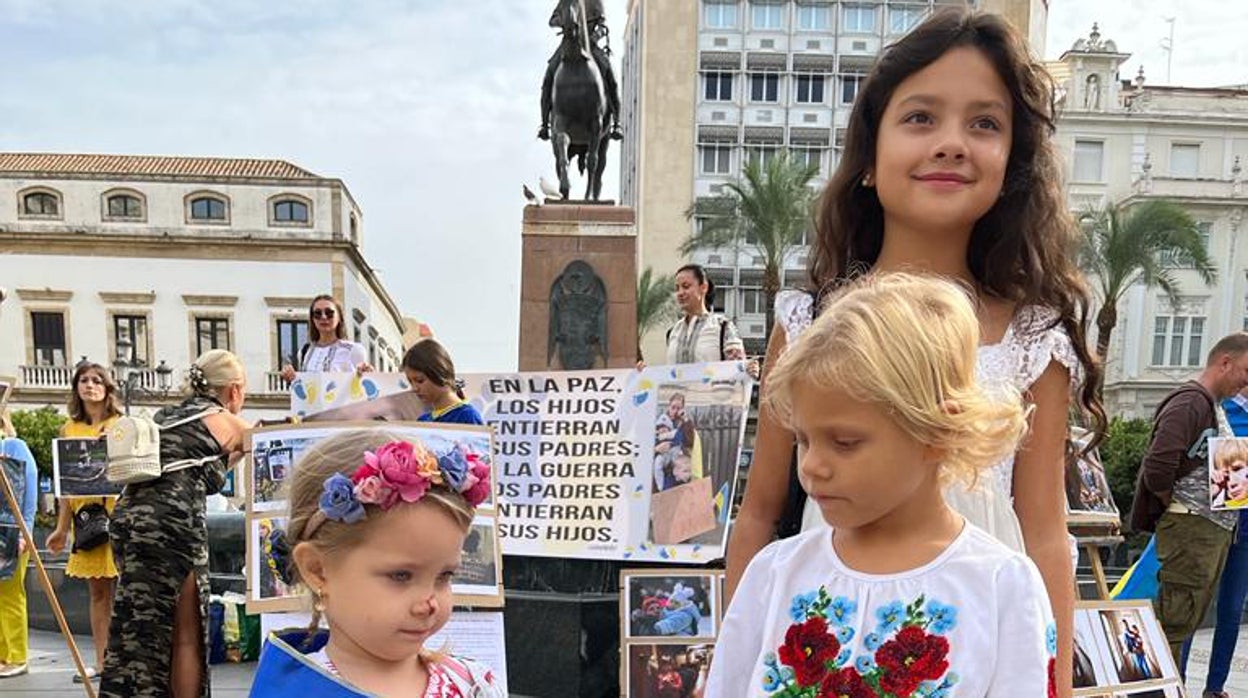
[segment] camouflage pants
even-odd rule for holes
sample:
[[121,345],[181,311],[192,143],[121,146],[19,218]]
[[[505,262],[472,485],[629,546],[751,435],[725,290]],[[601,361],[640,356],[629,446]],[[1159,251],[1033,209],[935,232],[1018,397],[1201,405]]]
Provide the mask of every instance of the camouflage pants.
[[200,696],[210,697],[207,662],[207,609],[209,589],[207,571],[206,523],[202,512],[179,510],[123,500],[118,505],[111,531],[114,555],[120,572],[99,695],[108,698],[163,698],[171,695],[170,687],[174,621],[179,592],[188,575],[194,573],[199,593],[199,611],[202,640],[200,652],[204,668]]

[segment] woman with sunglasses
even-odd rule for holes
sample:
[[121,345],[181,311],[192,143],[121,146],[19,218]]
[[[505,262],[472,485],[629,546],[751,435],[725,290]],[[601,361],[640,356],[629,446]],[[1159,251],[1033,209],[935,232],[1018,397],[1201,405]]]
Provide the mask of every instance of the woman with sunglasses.
[[[101,438],[122,413],[117,386],[109,372],[100,365],[85,360],[76,366],[71,384],[74,388],[68,404],[69,421],[61,428],[60,436],[64,438]],[[75,541],[66,567],[65,576],[86,579],[90,595],[90,622],[96,653],[96,665],[87,669],[88,678],[96,678],[103,665],[118,573],[111,547],[108,543],[84,550]],[[60,504],[57,525],[45,543],[50,552],[60,555],[66,546],[75,516],[85,507],[102,505],[111,518],[116,501],[115,497],[65,498]],[[75,673],[74,682],[82,681],[81,675]]]
[[310,341],[301,347],[298,357],[286,357],[293,360],[282,367],[282,376],[288,382],[293,381],[297,372],[345,372],[350,371],[365,372],[374,370],[367,360],[367,352],[362,345],[345,339],[345,328],[342,308],[332,296],[323,294],[314,298],[309,310]]

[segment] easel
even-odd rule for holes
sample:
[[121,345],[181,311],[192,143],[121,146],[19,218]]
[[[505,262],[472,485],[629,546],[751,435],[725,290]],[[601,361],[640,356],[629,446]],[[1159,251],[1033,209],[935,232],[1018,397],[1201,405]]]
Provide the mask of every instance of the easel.
[[0,481],[3,485],[4,494],[10,511],[14,513],[14,518],[35,564],[40,581],[74,661],[78,674],[83,680],[83,688],[89,698],[96,698],[95,688],[87,674],[86,669],[52,585],[50,578],[39,555],[32,533],[21,515],[21,507],[4,468],[0,466]]
[[1107,531],[1099,535],[1085,535],[1074,534],[1079,547],[1087,554],[1092,572],[1096,590],[1096,598],[1100,600],[1110,600],[1110,587],[1107,581],[1100,553],[1102,549],[1113,547],[1124,542],[1124,538],[1118,534]]

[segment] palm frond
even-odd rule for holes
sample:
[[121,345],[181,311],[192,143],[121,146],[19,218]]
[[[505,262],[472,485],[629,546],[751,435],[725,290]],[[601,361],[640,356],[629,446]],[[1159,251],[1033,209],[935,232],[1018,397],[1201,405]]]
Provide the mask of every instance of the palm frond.
[[641,336],[673,319],[676,313],[676,309],[673,297],[673,278],[666,275],[656,275],[651,267],[646,267],[638,278],[636,311],[637,315],[638,336]]

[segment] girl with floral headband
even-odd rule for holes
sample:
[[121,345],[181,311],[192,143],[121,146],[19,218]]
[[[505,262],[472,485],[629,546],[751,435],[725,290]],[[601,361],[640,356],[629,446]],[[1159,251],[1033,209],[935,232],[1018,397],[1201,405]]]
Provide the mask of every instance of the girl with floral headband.
[[948,506],[941,491],[945,485],[988,476],[989,465],[1015,447],[1025,425],[1020,399],[996,401],[977,385],[975,372],[978,322],[967,292],[949,281],[892,273],[847,286],[773,368],[763,399],[803,446],[797,472],[827,525],[768,545],[749,564],[727,611],[716,645],[706,695],[805,698],[840,696],[887,698],[954,696],[961,698],[1053,698],[1057,633],[1040,573],[1026,556],[1005,546]]
[[[291,559],[290,580],[312,592],[314,616],[311,628],[273,634],[266,643],[251,691],[251,697],[354,697],[489,698],[503,695],[489,669],[474,661],[428,648],[425,643],[447,623],[453,606],[451,585],[475,508],[490,496],[490,467],[473,454],[456,449],[437,455],[419,443],[382,430],[362,429],[331,437],[313,447],[298,462],[290,489],[290,515],[287,533]],[[328,623],[328,631],[318,629],[322,616]]]

